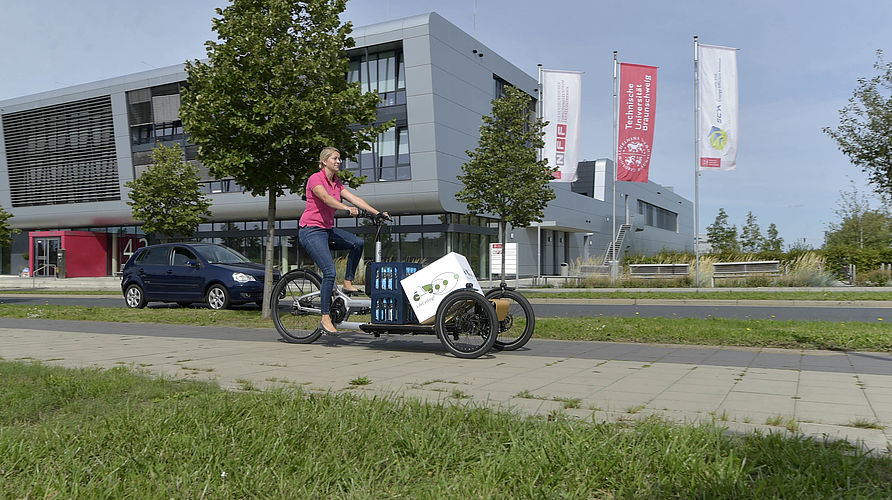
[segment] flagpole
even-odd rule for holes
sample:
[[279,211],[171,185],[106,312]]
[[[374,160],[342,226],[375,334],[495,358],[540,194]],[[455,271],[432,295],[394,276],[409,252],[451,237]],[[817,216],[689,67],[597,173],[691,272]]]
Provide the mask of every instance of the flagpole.
[[618,118],[617,89],[617,51],[613,51],[613,76],[614,80],[613,85],[613,125],[614,129],[613,152],[614,173],[612,199],[613,208],[612,217],[612,239],[609,247],[611,256],[610,269],[612,280],[612,284],[615,285],[617,280],[616,251],[616,186],[618,169],[617,164]]
[[698,36],[694,36],[694,132],[695,166],[694,170],[695,182],[695,237],[694,241],[695,253],[695,286],[698,290],[700,286],[700,273],[699,264],[700,260],[699,243],[699,178],[700,174],[699,167],[700,136],[699,129],[699,108],[700,104],[699,87],[699,47]]
[[[538,104],[537,108],[538,112],[538,119],[542,120],[544,113],[544,100],[542,80],[542,73],[543,67],[541,63],[537,64],[538,72],[538,81],[537,85],[538,95]],[[541,225],[537,230],[537,282],[541,275]],[[543,149],[541,146],[538,151],[538,160],[541,161],[543,156]]]

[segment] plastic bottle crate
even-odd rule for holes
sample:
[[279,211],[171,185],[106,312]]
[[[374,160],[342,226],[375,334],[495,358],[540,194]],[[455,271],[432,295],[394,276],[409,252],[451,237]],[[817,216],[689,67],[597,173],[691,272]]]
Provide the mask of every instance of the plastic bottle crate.
[[378,324],[408,324],[417,323],[417,319],[403,292],[399,281],[421,269],[422,265],[417,263],[397,262],[382,262],[380,263],[371,263],[367,269],[366,277],[368,294],[371,300],[371,323]]
[[371,323],[376,324],[413,324],[418,322],[414,312],[403,294],[394,292],[380,292],[371,299]]

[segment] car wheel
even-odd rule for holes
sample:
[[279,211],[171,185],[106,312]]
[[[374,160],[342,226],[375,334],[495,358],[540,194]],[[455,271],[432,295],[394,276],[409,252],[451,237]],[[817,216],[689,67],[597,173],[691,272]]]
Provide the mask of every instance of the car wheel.
[[147,302],[145,296],[143,289],[139,285],[131,284],[125,289],[124,296],[126,305],[131,308],[144,308]]
[[217,284],[210,286],[207,292],[206,299],[207,305],[212,309],[216,310],[227,309],[231,304],[228,290],[224,286]]

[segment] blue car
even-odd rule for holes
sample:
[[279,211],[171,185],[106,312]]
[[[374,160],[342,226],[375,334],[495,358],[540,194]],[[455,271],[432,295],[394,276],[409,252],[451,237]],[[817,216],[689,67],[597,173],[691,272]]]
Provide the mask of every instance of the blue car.
[[[196,302],[204,302],[212,309],[225,309],[231,306],[251,302],[262,304],[264,276],[264,267],[251,261],[239,252],[223,245],[202,243],[173,243],[147,246],[140,249],[126,263],[123,270],[122,289],[126,304],[131,308],[144,308],[148,302],[167,302],[187,306]],[[280,273],[274,271],[274,281],[278,281]]]

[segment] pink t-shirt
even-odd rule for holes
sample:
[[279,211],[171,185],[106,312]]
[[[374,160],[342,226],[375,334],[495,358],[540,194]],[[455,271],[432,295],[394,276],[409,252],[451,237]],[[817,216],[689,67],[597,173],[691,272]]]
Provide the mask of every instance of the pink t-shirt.
[[318,198],[312,191],[315,186],[320,185],[325,189],[327,193],[339,201],[341,201],[341,191],[345,188],[337,176],[333,177],[332,182],[329,182],[325,174],[323,169],[309,177],[306,187],[306,208],[299,221],[299,226],[311,226],[329,229],[334,228],[334,215],[335,209],[325,204],[322,199]]

